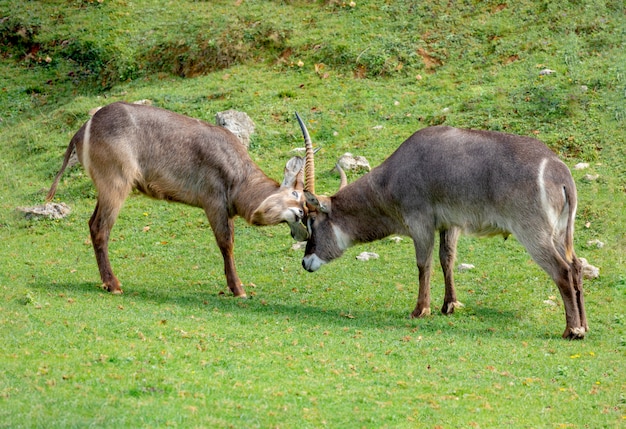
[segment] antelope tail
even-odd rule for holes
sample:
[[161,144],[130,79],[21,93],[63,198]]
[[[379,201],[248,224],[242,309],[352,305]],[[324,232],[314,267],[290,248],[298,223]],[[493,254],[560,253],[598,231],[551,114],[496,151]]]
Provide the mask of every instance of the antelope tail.
[[65,153],[63,161],[61,168],[57,174],[50,188],[45,199],[46,203],[51,202],[56,192],[58,184],[64,172],[67,167],[72,154],[74,152],[76,145],[76,137],[72,138]]

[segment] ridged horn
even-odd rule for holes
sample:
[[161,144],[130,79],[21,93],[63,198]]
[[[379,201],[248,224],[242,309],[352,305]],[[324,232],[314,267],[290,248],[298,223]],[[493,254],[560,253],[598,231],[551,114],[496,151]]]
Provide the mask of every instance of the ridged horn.
[[305,185],[304,189],[314,194],[315,192],[315,176],[314,157],[314,153],[311,140],[306,126],[297,112],[295,114],[299,124],[304,137],[305,143]]

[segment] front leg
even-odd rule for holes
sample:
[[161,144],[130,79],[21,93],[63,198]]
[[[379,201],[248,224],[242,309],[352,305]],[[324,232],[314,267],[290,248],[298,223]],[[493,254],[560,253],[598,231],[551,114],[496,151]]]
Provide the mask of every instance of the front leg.
[[442,313],[448,315],[453,313],[455,308],[462,307],[463,304],[457,301],[453,273],[456,255],[456,249],[458,238],[460,234],[460,229],[453,227],[449,229],[440,231],[440,242],[439,257],[443,272],[445,285],[445,293],[443,306],[441,310]]
[[430,280],[432,268],[432,255],[434,243],[434,236],[431,234],[429,238],[413,238],[416,255],[416,260],[419,273],[419,288],[417,304],[415,308],[411,314],[411,318],[419,318],[427,316],[431,314],[430,305]]
[[246,294],[242,283],[237,274],[234,259],[234,221],[225,214],[217,214],[207,211],[207,215],[215,236],[219,248],[222,254],[224,261],[224,270],[228,286],[234,296],[245,298]]

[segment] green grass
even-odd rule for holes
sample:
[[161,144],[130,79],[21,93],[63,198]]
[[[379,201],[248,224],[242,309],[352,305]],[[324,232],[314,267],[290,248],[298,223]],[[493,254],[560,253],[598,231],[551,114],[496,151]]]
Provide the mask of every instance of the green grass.
[[[626,64],[624,8],[620,1],[480,2],[344,1],[60,1],[0,1],[0,339],[0,427],[338,427],[513,428],[623,427],[626,417],[626,291],[624,215],[626,211]],[[345,256],[312,275],[303,271],[286,226],[253,228],[237,220],[235,257],[250,300],[236,300],[227,293],[221,258],[202,210],[149,200],[135,193],[128,199],[112,234],[110,258],[126,294],[114,297],[102,291],[86,224],[95,204],[95,189],[80,166],[65,172],[56,197],[72,207],[72,215],[60,221],[27,221],[15,207],[41,204],[70,139],[94,107],[114,101],[147,99],[159,106],[213,122],[214,113],[231,108],[246,111],[258,125],[249,153],[270,176],[279,179],[291,149],[303,144],[292,112],[301,112],[320,151],[317,157],[318,191],[331,194],[340,182],[330,170],[338,156],[349,151],[377,165],[414,131],[434,123],[506,131],[541,138],[571,166],[584,160],[591,168],[573,172],[579,192],[576,251],[602,270],[600,278],[584,282],[590,331],[585,341],[563,341],[564,311],[555,286],[515,240],[461,238],[458,261],[475,264],[475,270],[456,274],[459,298],[466,306],[447,318],[437,313],[443,299],[443,280],[438,266],[433,276],[433,316],[418,320],[407,319],[417,297],[417,274],[411,242],[386,240],[350,249]],[[380,253],[379,259],[361,263],[354,257],[363,250]],[[587,243],[594,238],[606,243],[603,249]],[[596,181],[584,180],[587,173],[600,175]],[[540,77],[544,67],[557,73]]]

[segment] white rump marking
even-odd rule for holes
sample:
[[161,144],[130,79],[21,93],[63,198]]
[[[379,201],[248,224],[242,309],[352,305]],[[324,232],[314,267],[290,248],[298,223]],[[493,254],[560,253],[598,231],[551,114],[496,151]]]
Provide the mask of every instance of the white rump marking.
[[545,170],[549,161],[549,158],[544,158],[541,162],[539,169],[537,180],[538,185],[540,194],[541,202],[542,207],[544,212],[548,218],[549,223],[556,229],[560,219],[560,212],[556,211],[549,201],[544,177],[545,175]]
[[90,118],[87,122],[85,126],[85,130],[82,144],[83,148],[82,153],[82,159],[80,161],[88,175],[91,177],[89,166],[89,159],[90,161],[89,153],[90,135],[90,131],[91,123],[92,119]]

